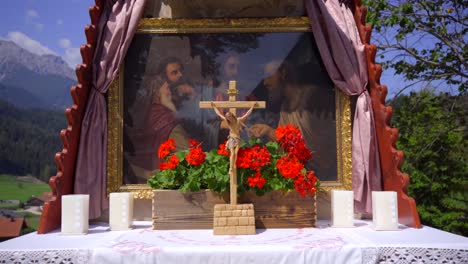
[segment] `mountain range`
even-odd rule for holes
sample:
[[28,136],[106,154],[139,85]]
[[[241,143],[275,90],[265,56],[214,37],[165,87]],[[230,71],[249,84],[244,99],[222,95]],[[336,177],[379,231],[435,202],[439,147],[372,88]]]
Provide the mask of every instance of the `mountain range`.
[[71,106],[72,99],[69,92],[72,85],[76,84],[76,77],[73,70],[66,63],[61,57],[52,54],[38,55],[30,52],[10,41],[0,40],[0,98],[14,105],[25,108],[64,109]]

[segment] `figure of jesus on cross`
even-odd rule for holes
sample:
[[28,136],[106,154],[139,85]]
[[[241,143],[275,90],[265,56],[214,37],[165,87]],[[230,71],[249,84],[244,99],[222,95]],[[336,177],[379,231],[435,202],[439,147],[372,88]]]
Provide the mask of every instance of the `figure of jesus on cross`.
[[[228,91],[229,101],[218,101],[214,102],[200,101],[200,108],[213,108],[216,113],[222,120],[226,121],[230,131],[227,141],[226,146],[230,153],[230,165],[229,169],[230,181],[230,203],[235,205],[237,202],[237,167],[236,169],[237,154],[239,150],[241,141],[240,136],[240,131],[246,119],[250,115],[254,108],[265,108],[265,102],[263,101],[258,102],[246,101],[236,101],[237,90],[235,81],[230,81]],[[238,118],[236,114],[236,108],[250,108],[243,116]],[[229,112],[224,115],[219,111],[219,108],[230,108]]]

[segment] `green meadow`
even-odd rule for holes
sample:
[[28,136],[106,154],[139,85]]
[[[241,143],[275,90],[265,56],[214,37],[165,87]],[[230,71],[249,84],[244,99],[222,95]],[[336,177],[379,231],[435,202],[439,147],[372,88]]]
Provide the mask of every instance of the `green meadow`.
[[[19,200],[24,203],[32,196],[38,196],[45,192],[51,192],[49,185],[44,183],[36,183],[32,182],[18,181],[15,176],[9,175],[0,175],[0,200]],[[39,223],[40,215],[36,215],[29,212],[18,212],[25,217],[28,222],[30,227],[34,229],[37,229]],[[4,203],[0,203],[0,209],[8,209],[13,210],[18,209],[16,205],[12,205]]]
[[19,200],[24,203],[32,196],[38,196],[45,192],[51,192],[49,185],[44,183],[35,183],[29,182],[17,181],[15,176],[9,175],[0,175],[0,200]]
[[41,216],[40,215],[36,215],[28,212],[23,212],[19,213],[22,214],[28,222],[30,228],[37,230],[37,229],[39,225],[39,221]]

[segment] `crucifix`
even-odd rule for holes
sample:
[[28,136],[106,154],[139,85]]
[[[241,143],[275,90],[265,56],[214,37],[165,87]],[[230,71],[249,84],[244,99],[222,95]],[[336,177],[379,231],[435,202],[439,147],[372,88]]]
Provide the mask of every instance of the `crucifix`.
[[[255,101],[236,101],[236,97],[238,93],[235,81],[229,81],[229,89],[227,90],[229,97],[229,101],[201,101],[199,104],[200,108],[213,108],[214,110],[221,119],[226,121],[230,129],[230,133],[225,147],[230,150],[230,165],[229,169],[230,181],[230,204],[235,205],[237,204],[237,178],[236,167],[237,153],[240,147],[240,130],[245,120],[250,114],[254,108],[265,108],[265,101],[253,102]],[[236,108],[249,108],[248,112],[241,117],[237,118]],[[229,112],[224,115],[219,111],[219,108],[229,108]]]

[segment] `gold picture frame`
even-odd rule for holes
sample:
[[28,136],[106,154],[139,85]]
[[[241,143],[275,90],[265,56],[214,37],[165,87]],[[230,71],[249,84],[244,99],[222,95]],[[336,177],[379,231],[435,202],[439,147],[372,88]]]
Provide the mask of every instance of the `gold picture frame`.
[[[240,19],[141,19],[136,34],[174,34],[237,33],[311,32],[308,17],[292,17],[290,18]],[[122,65],[119,76],[111,85],[108,92],[108,130],[107,153],[107,193],[116,192],[133,192],[136,199],[152,199],[152,189],[144,184],[124,184],[123,165],[123,156],[124,146],[123,142],[124,112],[124,71]],[[330,181],[321,181],[321,188],[328,192],[332,189],[351,189],[352,168],[351,145],[351,115],[350,98],[335,87],[336,145],[337,171],[336,180]]]

